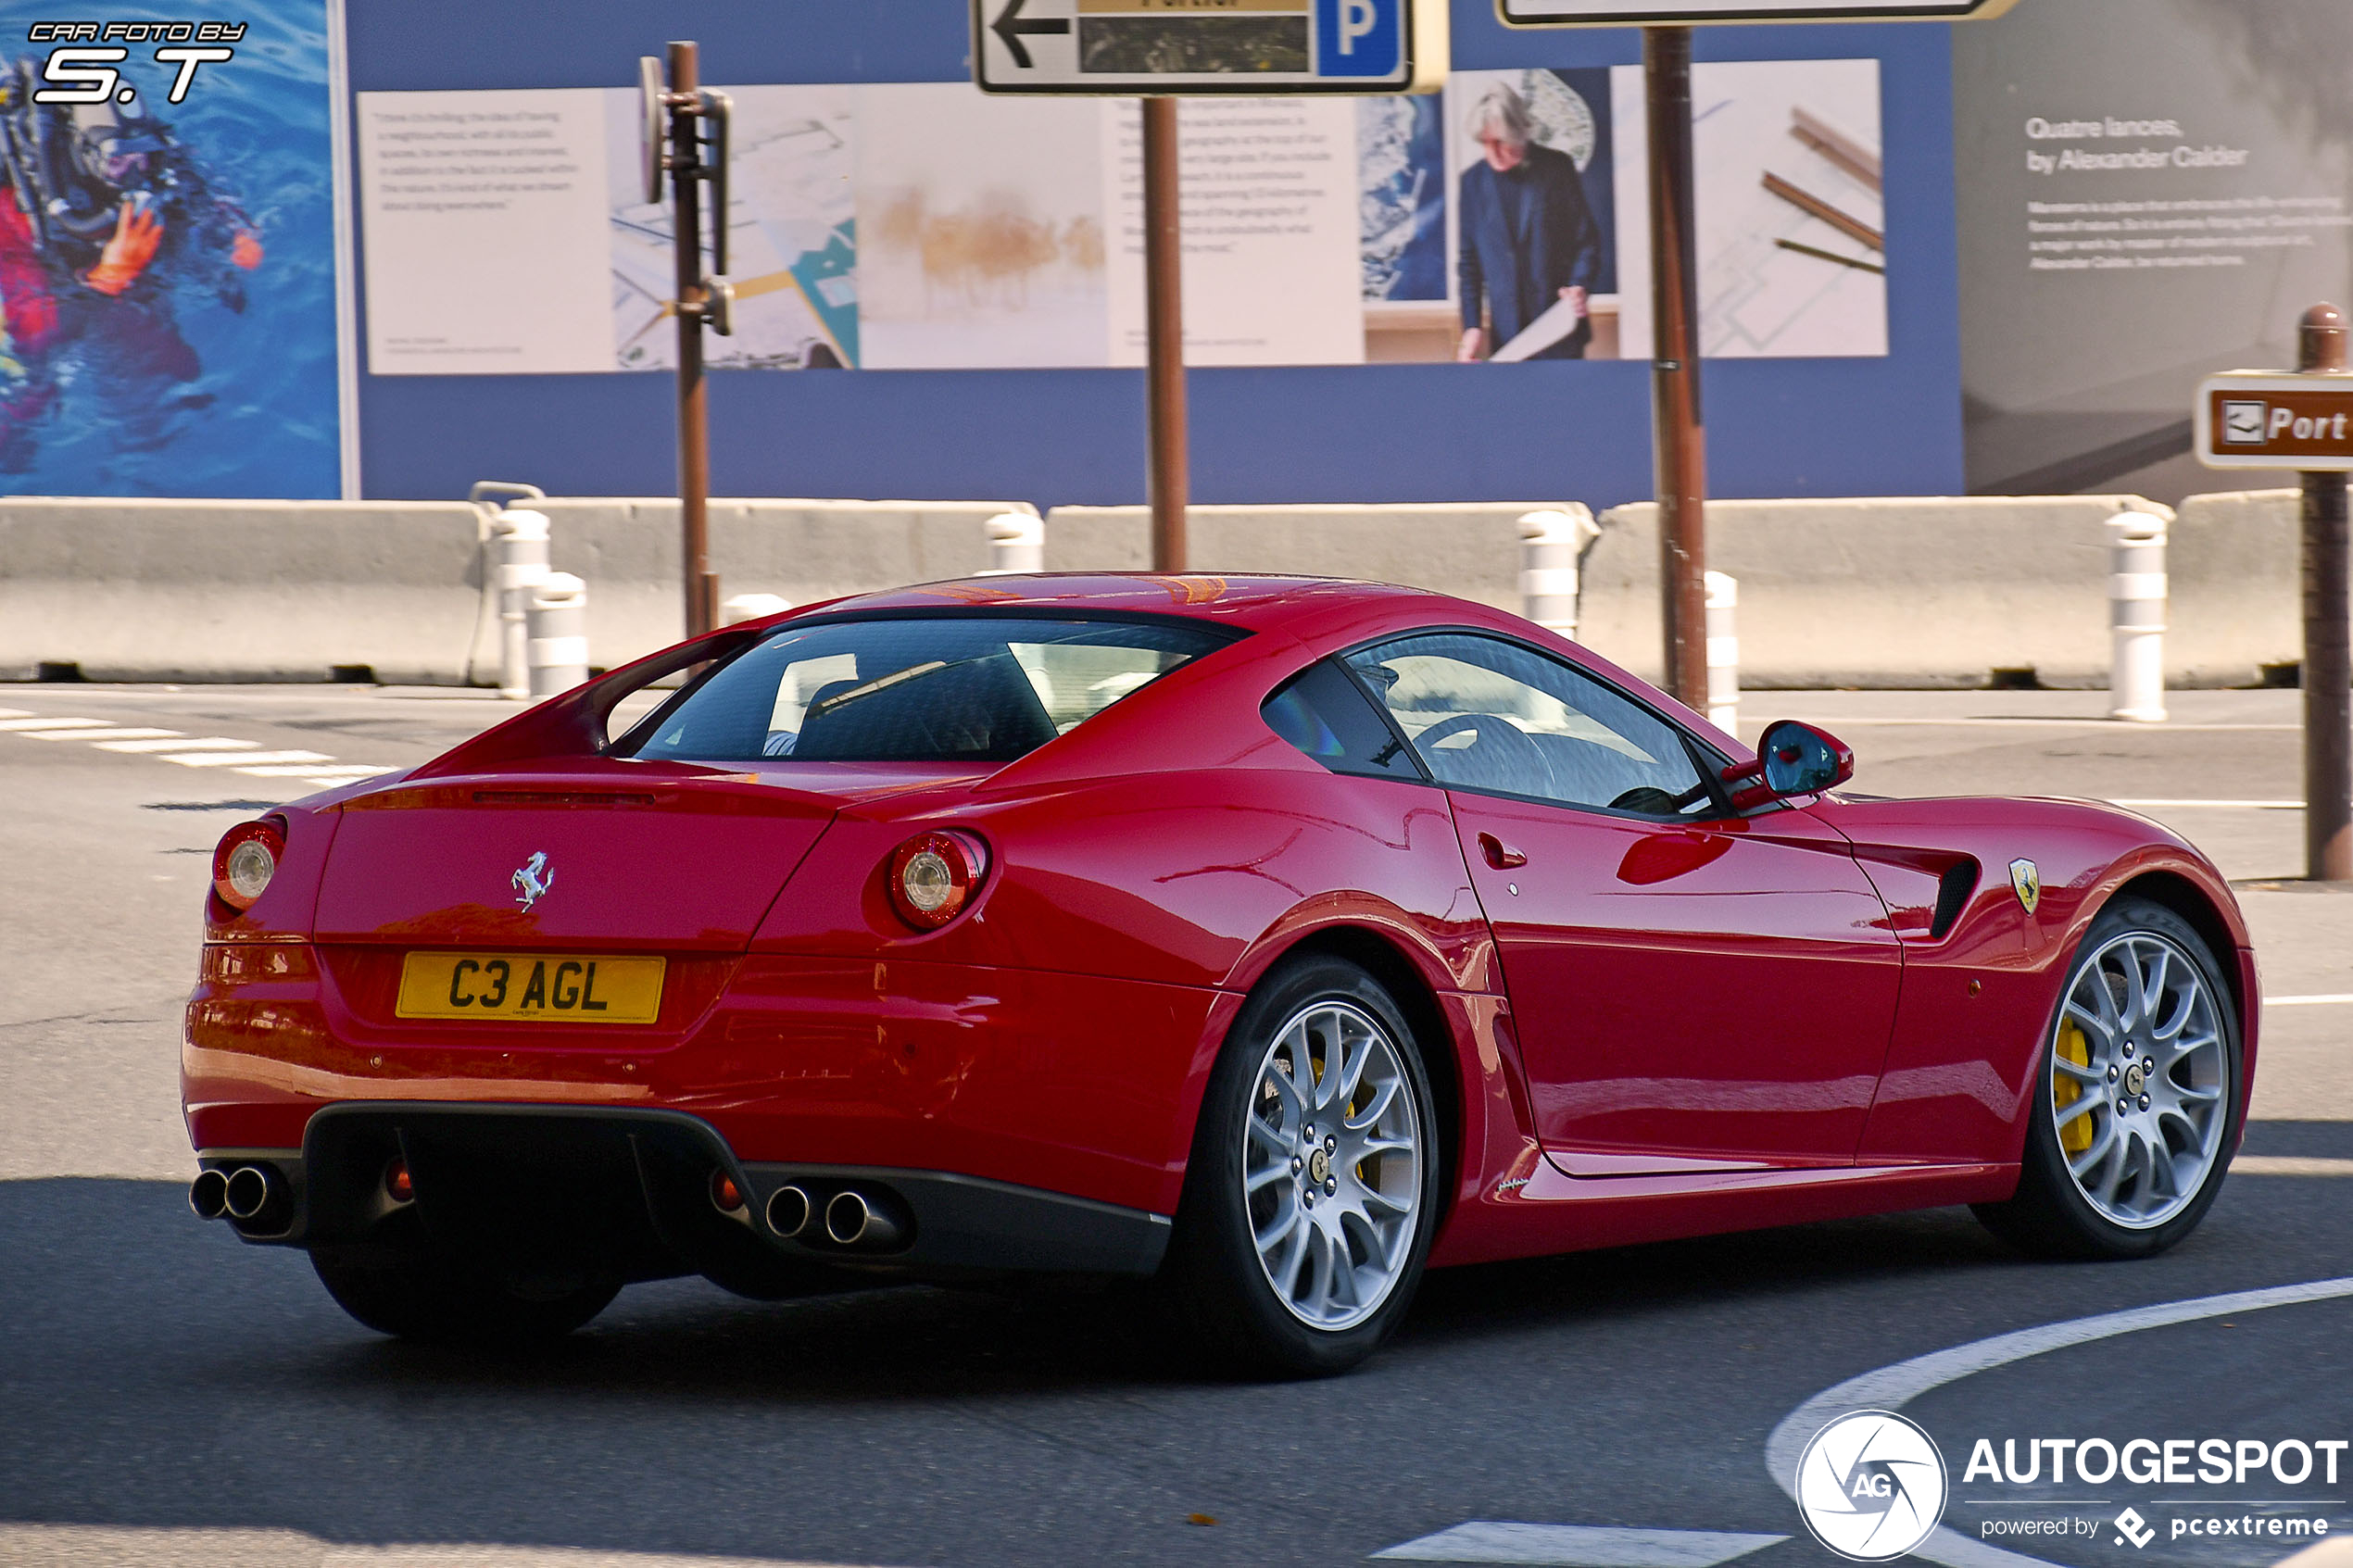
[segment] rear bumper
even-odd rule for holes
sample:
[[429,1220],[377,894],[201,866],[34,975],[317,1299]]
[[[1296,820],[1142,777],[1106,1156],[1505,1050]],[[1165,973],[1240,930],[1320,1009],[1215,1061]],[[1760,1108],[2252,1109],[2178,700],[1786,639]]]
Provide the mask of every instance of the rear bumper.
[[[947,1173],[896,1168],[743,1161],[710,1122],[673,1110],[485,1103],[356,1101],[323,1108],[309,1118],[301,1149],[201,1149],[198,1163],[208,1171],[258,1165],[273,1177],[274,1202],[248,1222],[231,1222],[246,1241],[310,1248],[402,1247],[427,1241],[497,1261],[583,1265],[627,1281],[698,1273],[749,1296],[788,1295],[861,1275],[942,1278],[1029,1272],[1147,1274],[1157,1269],[1171,1228],[1165,1216],[1044,1190]],[[787,1185],[799,1188],[818,1215],[837,1194],[856,1192],[896,1217],[900,1233],[885,1245],[838,1246],[816,1223],[787,1237],[770,1220],[770,1199]],[[396,1160],[407,1165],[414,1196],[404,1202],[386,1190],[385,1173]],[[717,1206],[714,1176],[728,1177],[748,1200],[732,1213]]]
[[1241,998],[1235,993],[1101,977],[893,960],[887,963],[762,956],[674,964],[676,1029],[408,1021],[393,1016],[399,949],[354,953],[291,942],[236,956],[235,973],[208,948],[206,976],[188,1005],[182,1060],[182,1104],[195,1148],[291,1149],[305,1143],[310,1118],[338,1105],[385,1100],[681,1112],[711,1127],[741,1161],[943,1171],[1163,1214],[1175,1211],[1207,1069]]

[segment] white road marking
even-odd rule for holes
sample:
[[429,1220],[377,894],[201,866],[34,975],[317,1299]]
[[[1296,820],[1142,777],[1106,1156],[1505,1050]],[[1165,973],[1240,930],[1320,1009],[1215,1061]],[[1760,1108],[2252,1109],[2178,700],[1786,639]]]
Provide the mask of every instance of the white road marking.
[[[385,766],[333,763],[325,765],[308,764],[236,767],[238,772],[259,777],[284,777],[311,778],[333,775],[350,777],[370,776],[396,771]],[[242,763],[249,759],[245,757],[235,757],[223,759]]]
[[2303,810],[2306,804],[2301,800],[2273,799],[2171,798],[2117,798],[2110,799],[2109,804],[2131,809],[2204,809],[2287,810]]
[[102,750],[137,754],[169,751],[217,750],[258,750],[258,743],[226,737],[211,736],[184,739],[147,739],[95,742],[95,747]]
[[2337,1005],[2353,1004],[2353,993],[2335,993],[2282,997],[2267,997],[2262,999],[2262,1006],[2269,1007]]
[[2235,1174],[2307,1177],[2353,1177],[2353,1159],[2316,1157],[2257,1156],[2240,1155],[2233,1160],[2229,1170]]
[[157,738],[180,735],[182,732],[164,729],[144,728],[101,728],[94,730],[73,729],[23,730],[15,732],[21,736],[45,740],[77,740],[91,742],[107,739]]
[[252,763],[280,763],[314,765],[332,762],[333,759],[323,754],[300,749],[274,751],[218,751],[195,752],[184,755],[160,754],[157,759],[190,767],[217,767]]
[[[2147,1329],[2288,1305],[2353,1297],[2353,1276],[2186,1299],[2040,1325],[1950,1348],[1863,1374],[1819,1392],[1795,1409],[1774,1428],[1765,1446],[1766,1467],[1776,1486],[1793,1499],[1797,1466],[1806,1442],[1834,1417],[1863,1408],[1894,1411],[1945,1384],[2044,1353]],[[2055,1568],[2042,1559],[1988,1545],[1942,1524],[1911,1555],[1951,1568]]]
[[99,749],[140,756],[194,768],[225,767],[247,776],[293,779],[321,788],[336,788],[398,770],[382,765],[341,763],[329,755],[305,749],[264,750],[259,743],[225,736],[189,737],[170,729],[120,727],[108,721],[74,717],[40,717],[19,709],[0,709],[0,731],[50,741],[81,739]]
[[1782,1535],[1567,1525],[1473,1521],[1374,1553],[1373,1559],[1473,1563],[1531,1565],[1535,1568],[1710,1568],[1791,1538]]

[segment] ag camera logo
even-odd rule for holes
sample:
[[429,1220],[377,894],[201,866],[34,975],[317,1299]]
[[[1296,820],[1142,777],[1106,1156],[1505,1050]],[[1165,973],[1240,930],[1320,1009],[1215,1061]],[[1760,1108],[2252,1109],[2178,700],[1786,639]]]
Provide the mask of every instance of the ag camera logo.
[[1835,1554],[1858,1562],[1885,1562],[1906,1554],[1924,1542],[1939,1524],[1948,1495],[1947,1471],[1933,1440],[1917,1424],[1889,1411],[1868,1410],[1851,1412],[1828,1424],[1808,1442],[1798,1463],[1795,1496],[1802,1516],[1818,1540]]

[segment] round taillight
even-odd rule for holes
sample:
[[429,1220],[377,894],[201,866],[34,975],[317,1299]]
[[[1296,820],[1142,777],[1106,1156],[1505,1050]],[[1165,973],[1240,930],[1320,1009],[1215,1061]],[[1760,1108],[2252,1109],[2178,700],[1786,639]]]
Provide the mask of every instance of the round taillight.
[[272,879],[284,847],[283,829],[273,820],[243,823],[229,831],[217,847],[213,865],[213,885],[218,897],[239,912],[248,909],[261,897]]
[[919,930],[935,930],[953,921],[970,903],[985,872],[985,852],[978,842],[963,834],[934,832],[918,835],[898,847],[891,857],[887,875],[891,903],[901,918]]

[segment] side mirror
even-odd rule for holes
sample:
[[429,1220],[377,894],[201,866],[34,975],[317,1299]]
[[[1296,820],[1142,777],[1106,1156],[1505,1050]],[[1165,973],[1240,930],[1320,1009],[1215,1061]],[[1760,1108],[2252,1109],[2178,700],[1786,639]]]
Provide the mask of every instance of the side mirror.
[[1797,721],[1780,721],[1767,727],[1760,739],[1757,761],[1727,769],[1723,776],[1726,784],[1747,786],[1734,791],[1733,806],[1746,810],[1777,799],[1825,792],[1851,779],[1854,771],[1853,749],[1818,727]]

